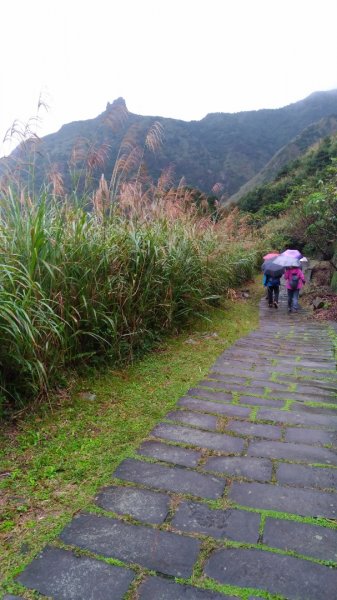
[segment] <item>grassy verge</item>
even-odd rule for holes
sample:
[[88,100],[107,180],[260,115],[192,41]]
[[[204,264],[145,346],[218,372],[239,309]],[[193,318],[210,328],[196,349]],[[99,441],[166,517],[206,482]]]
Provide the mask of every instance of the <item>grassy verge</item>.
[[8,426],[1,438],[3,457],[0,472],[0,488],[3,519],[0,527],[2,589],[15,591],[10,581],[48,541],[53,539],[75,513],[88,505],[100,486],[109,484],[113,470],[122,459],[131,454],[141,441],[168,410],[174,406],[178,398],[203,377],[220,353],[237,339],[256,327],[258,323],[258,299],[262,289],[259,282],[251,285],[251,298],[247,300],[226,301],[221,308],[210,309],[207,320],[197,320],[177,337],[172,337],[141,361],[122,371],[109,370],[93,371],[73,382],[71,391],[60,398],[47,410],[29,415],[15,426]]

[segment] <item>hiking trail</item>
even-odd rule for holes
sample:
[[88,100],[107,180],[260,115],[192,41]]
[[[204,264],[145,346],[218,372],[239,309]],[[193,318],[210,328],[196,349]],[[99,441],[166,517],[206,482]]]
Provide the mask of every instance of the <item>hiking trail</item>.
[[[285,290],[281,289],[279,309],[269,308],[264,298],[260,302],[260,327],[238,341],[219,356],[206,377],[179,399],[176,409],[167,414],[137,450],[137,457],[124,460],[114,472],[112,485],[100,490],[91,507],[100,507],[102,515],[89,510],[76,515],[60,534],[16,579],[18,583],[48,597],[67,600],[122,600],[130,589],[136,600],[222,600],[240,598],[255,600],[269,594],[290,600],[335,600],[337,595],[337,373],[328,324],[311,322],[303,309],[296,314],[287,314]],[[116,559],[120,563],[112,564],[103,559]],[[5,600],[20,598],[6,594]]]

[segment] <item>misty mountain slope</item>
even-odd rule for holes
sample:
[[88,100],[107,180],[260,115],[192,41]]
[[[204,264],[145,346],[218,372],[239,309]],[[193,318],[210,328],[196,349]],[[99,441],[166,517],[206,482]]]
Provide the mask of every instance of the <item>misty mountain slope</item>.
[[[279,109],[266,109],[236,113],[213,113],[198,121],[187,122],[179,120],[153,116],[140,116],[128,112],[124,100],[120,98],[108,104],[106,110],[95,118],[63,125],[59,131],[44,137],[37,143],[22,144],[8,157],[0,160],[0,173],[14,173],[17,178],[27,181],[30,161],[35,158],[34,183],[37,188],[54,172],[61,173],[66,190],[71,191],[74,184],[74,173],[80,173],[91,159],[91,187],[96,186],[102,174],[109,180],[122,143],[129,149],[138,146],[145,162],[145,172],[156,181],[164,169],[171,168],[173,173],[173,183],[178,184],[182,177],[187,185],[210,193],[215,183],[221,184],[224,199],[232,197],[257,175],[265,177],[270,168],[274,169],[283,164],[283,153],[290,142],[295,153],[301,149],[302,142],[294,138],[308,135],[307,128],[320,121],[337,114],[337,90],[326,92],[318,92],[301,101]],[[159,123],[163,131],[162,145],[153,153],[144,142],[155,123]],[[315,125],[316,134],[320,127],[324,136],[324,125]],[[291,146],[287,152],[291,154]]]
[[270,161],[253,177],[239,189],[237,193],[230,197],[229,201],[236,203],[246,194],[251,190],[263,184],[273,181],[276,177],[283,167],[304,154],[313,144],[318,142],[327,136],[332,135],[337,132],[337,116],[332,116],[321,120],[311,125],[305,129],[289,143],[276,152]]

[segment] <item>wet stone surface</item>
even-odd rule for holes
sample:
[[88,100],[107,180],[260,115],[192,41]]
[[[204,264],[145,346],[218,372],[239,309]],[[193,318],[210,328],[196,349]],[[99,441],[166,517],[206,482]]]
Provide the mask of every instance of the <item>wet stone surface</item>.
[[236,438],[220,433],[209,433],[204,431],[191,429],[181,426],[172,426],[168,424],[160,424],[150,433],[155,437],[165,439],[186,444],[194,445],[198,447],[221,451],[229,454],[240,453],[244,447],[244,442],[242,439]]
[[208,390],[205,388],[191,388],[187,390],[187,395],[205,398],[207,399],[228,402],[232,402],[232,394],[223,392],[219,392]]
[[130,569],[114,566],[92,558],[81,556],[76,556],[71,552],[58,548],[46,547],[43,551],[25,570],[17,579],[22,585],[35,590],[46,596],[63,600],[113,600],[122,600],[135,576],[134,572]]
[[285,486],[256,483],[234,482],[231,487],[229,497],[239,505],[294,514],[304,516],[318,517],[320,516],[333,519],[337,518],[337,495],[327,492],[321,492],[314,490],[285,487]]
[[213,379],[219,379],[220,376],[222,380],[230,381],[232,376],[235,377],[240,377],[244,380],[253,376],[254,372],[252,369],[250,372],[250,366],[245,370],[243,365],[239,366],[231,365],[224,365],[223,361],[216,361],[211,370],[209,376]]
[[302,404],[298,402],[293,402],[291,409],[298,412],[303,412],[307,414],[327,416],[337,417],[337,413],[336,409],[332,403],[319,405],[321,404],[316,400],[316,405],[312,406],[308,404]]
[[246,407],[230,404],[225,404],[215,403],[215,402],[188,397],[182,397],[178,402],[178,406],[189,408],[193,410],[197,410],[206,412],[211,413],[215,413],[221,415],[235,416],[239,417],[248,418],[251,413],[251,409]]
[[277,481],[281,484],[286,484],[307,487],[330,488],[337,491],[337,469],[290,464],[284,463],[286,464],[279,464],[277,468],[276,475]]
[[64,542],[106,557],[118,559],[127,563],[135,563],[147,568],[178,577],[190,577],[200,549],[200,541],[172,533],[138,525],[130,525],[114,519],[90,514],[80,514],[61,532],[60,539]]
[[[272,395],[277,391],[281,391],[285,392],[288,391],[288,387],[289,387],[286,382],[282,383],[276,383],[272,381],[271,381],[264,377],[263,380],[265,386],[266,392],[268,395]],[[261,379],[256,378],[256,379],[251,381],[251,385],[255,386],[261,386]]]
[[138,453],[141,455],[150,457],[167,462],[188,467],[196,467],[201,456],[201,452],[167,444],[163,444],[159,442],[145,442],[138,448]]
[[141,585],[139,589],[139,600],[238,600],[232,596],[224,595],[210,590],[206,590],[187,585],[178,584],[178,583],[157,577],[149,577]]
[[[279,391],[274,392],[276,393],[271,393],[270,396],[271,398],[289,400],[295,401],[299,403],[312,402],[319,402],[319,395],[302,394],[296,391],[285,391],[287,392]],[[329,402],[333,401],[329,395],[324,400],[324,402]],[[323,401],[323,398],[320,399]]]
[[322,463],[322,464],[337,465],[337,457],[336,453],[324,448],[310,446],[310,445],[288,443],[280,442],[258,441],[252,441],[249,446],[247,453],[252,456],[267,457],[277,459],[282,459],[293,460],[299,462]]
[[114,473],[114,476],[123,480],[146,485],[155,488],[180,493],[187,493],[206,498],[215,499],[222,496],[225,486],[225,481],[216,477],[177,467],[167,467],[154,463],[150,463],[139,461],[132,459],[127,459],[121,463]]
[[252,436],[266,438],[274,440],[281,440],[282,430],[279,426],[258,424],[244,421],[231,421],[226,428],[241,435]]
[[[337,587],[337,570],[305,560],[289,556],[284,556],[255,549],[228,549],[220,549],[212,554],[205,568],[205,574],[224,584],[265,590],[272,594],[285,596],[289,600],[316,600],[326,598],[334,598]],[[324,589],[324,596],[321,595]]]
[[330,432],[322,430],[295,428],[287,428],[285,436],[285,441],[287,442],[302,443],[310,445],[310,444],[314,445],[315,444],[325,445],[332,444],[337,446],[337,432]]
[[233,375],[229,374],[225,375],[218,373],[216,373],[212,372],[214,373],[209,373],[209,374],[206,381],[211,382],[216,381],[220,383],[221,382],[225,384],[232,384],[249,385],[250,383],[250,378],[244,375],[238,376]]
[[264,459],[245,457],[210,457],[203,466],[203,470],[208,470],[226,474],[237,477],[243,477],[258,481],[267,482],[271,480],[272,472],[272,464],[270,460]]
[[299,378],[300,377],[307,377],[311,378],[315,381],[319,380],[324,382],[325,381],[329,380],[335,382],[336,382],[336,373],[335,369],[331,369],[327,371],[313,371],[308,369],[302,368],[297,372]]
[[259,535],[260,516],[254,513],[237,510],[227,509],[228,510],[211,509],[204,504],[189,502],[183,502],[179,506],[172,522],[173,526],[181,531],[200,533],[218,539],[226,538],[231,540],[254,543],[257,543]]
[[263,543],[272,547],[295,551],[300,554],[327,561],[332,561],[337,562],[337,530],[322,527],[305,523],[300,523],[293,521],[280,520],[267,518],[265,524],[263,535]]
[[291,410],[289,411],[280,411],[265,409],[258,410],[257,419],[260,420],[268,420],[286,424],[300,425],[316,427],[320,427],[320,426],[332,431],[337,431],[337,417],[321,415],[305,414],[303,412]]
[[128,487],[118,487],[112,486],[102,490],[100,494],[96,497],[96,504],[108,511],[123,515],[129,515],[138,520],[154,524],[161,524],[165,519],[168,513],[170,501],[169,496],[164,494],[147,490]]
[[172,411],[166,415],[166,419],[174,421],[178,421],[207,430],[217,430],[217,417],[210,415],[196,413],[183,410],[178,410],[176,411]]
[[283,408],[284,404],[284,400],[278,400],[271,398],[264,398],[256,396],[246,396],[242,394],[240,394],[239,400],[241,404],[247,404],[255,406],[267,406],[279,409]]
[[300,394],[311,399],[317,398],[321,401],[325,401],[326,397],[334,398],[336,401],[335,390],[330,390],[323,387],[317,387],[313,385],[304,385],[300,383],[296,383],[296,389],[295,394]]

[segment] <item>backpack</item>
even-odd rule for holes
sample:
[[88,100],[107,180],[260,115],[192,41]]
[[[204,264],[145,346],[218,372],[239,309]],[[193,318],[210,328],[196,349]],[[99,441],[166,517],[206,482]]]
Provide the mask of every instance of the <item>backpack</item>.
[[280,279],[279,277],[267,276],[267,285],[270,286],[279,286],[280,284]]
[[296,273],[293,273],[290,280],[289,279],[290,289],[294,290],[298,289],[299,277]]

